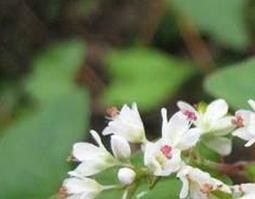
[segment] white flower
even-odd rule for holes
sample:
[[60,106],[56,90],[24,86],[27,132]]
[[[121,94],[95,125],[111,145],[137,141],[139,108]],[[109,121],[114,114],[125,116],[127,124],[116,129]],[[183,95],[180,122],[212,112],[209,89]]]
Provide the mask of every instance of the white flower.
[[232,187],[233,189],[233,198],[236,199],[254,199],[255,197],[255,184],[251,183],[247,183],[247,184],[236,185]]
[[118,178],[121,183],[125,185],[129,185],[133,183],[135,179],[136,175],[136,173],[134,172],[135,171],[129,168],[121,168],[120,170],[119,168],[118,174]]
[[183,183],[182,188],[180,194],[180,199],[188,198],[191,199],[212,199],[214,198],[211,192],[218,190],[226,193],[231,194],[231,191],[229,187],[220,181],[214,178],[213,178],[207,173],[200,170],[199,169],[184,165],[180,170],[177,175],[177,176],[182,182]]
[[68,199],[94,199],[100,192],[104,190],[104,186],[103,186],[99,184],[94,180],[89,178],[78,178],[72,177],[64,180],[63,185],[63,186],[61,189],[61,195],[63,195]]
[[108,125],[103,131],[103,135],[115,134],[118,135],[122,136],[130,142],[135,143],[142,143],[146,142],[144,127],[139,113],[137,107],[136,103],[133,103],[131,108],[126,105],[124,105],[119,113],[111,117],[112,121],[110,121]]
[[168,122],[167,115],[167,110],[163,107],[161,111],[163,123],[162,124],[162,138],[167,144],[173,148],[177,148],[180,150],[186,150],[192,147],[196,144],[199,139],[201,132],[199,128],[190,128],[190,123],[186,118],[184,115],[179,112],[175,114],[171,117],[169,121]]
[[91,130],[90,132],[94,139],[98,145],[98,146],[86,142],[82,143],[78,143],[74,144],[72,154],[74,158],[81,162],[81,164],[74,170],[69,172],[69,175],[73,176],[84,177],[94,175],[110,167],[114,166],[118,164],[118,162],[107,150],[104,146],[99,135],[98,135],[96,131]]
[[167,115],[167,111],[164,107],[161,111],[163,120],[162,125],[162,138],[155,143],[148,142],[145,146],[144,163],[156,176],[167,176],[176,171],[180,168],[182,162],[181,157],[181,151],[186,150],[194,146],[199,139],[200,134],[200,130],[197,128],[190,128],[190,122],[180,113],[175,113],[168,122]]
[[[232,121],[235,126],[238,127],[233,133],[233,135],[238,137],[244,140],[248,141],[245,145],[245,147],[248,147],[255,143],[255,113],[251,111],[245,110],[238,110],[235,114],[235,116],[233,120]],[[255,110],[255,102],[252,100],[250,100],[248,101],[252,108]]]
[[202,139],[206,146],[222,155],[228,155],[231,151],[232,145],[231,140],[223,136],[228,135],[234,127],[232,123],[233,116],[228,116],[228,105],[225,100],[221,99],[217,99],[208,105],[205,110],[197,110],[192,106],[185,102],[179,101],[177,104],[183,114],[197,127],[202,130]]
[[116,135],[112,135],[114,136],[111,136],[111,146],[114,156],[121,161],[125,161],[129,160],[129,159],[131,155],[131,149],[129,144],[126,139],[121,136]]
[[172,173],[177,171],[180,167],[182,162],[181,157],[181,151],[178,149],[173,148],[169,145],[163,143],[161,139],[155,143],[148,142],[145,147],[144,159],[144,163],[146,167],[148,167],[152,173],[156,176],[168,176]]

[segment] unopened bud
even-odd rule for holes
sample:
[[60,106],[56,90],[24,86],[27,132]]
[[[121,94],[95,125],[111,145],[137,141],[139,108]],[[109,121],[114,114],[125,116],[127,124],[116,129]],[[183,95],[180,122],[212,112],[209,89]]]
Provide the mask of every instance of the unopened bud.
[[125,185],[129,185],[133,183],[135,179],[136,175],[136,174],[132,169],[128,168],[121,168],[118,173],[118,178],[121,183]]
[[113,118],[119,114],[119,111],[117,107],[109,107],[111,108],[107,108],[106,112],[107,116],[110,116],[108,117]]

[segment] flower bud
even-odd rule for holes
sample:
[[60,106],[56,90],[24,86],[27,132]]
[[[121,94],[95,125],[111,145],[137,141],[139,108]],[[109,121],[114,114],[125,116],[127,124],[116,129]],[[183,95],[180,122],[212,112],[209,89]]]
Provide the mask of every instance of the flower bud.
[[133,183],[135,179],[136,175],[136,174],[132,169],[128,168],[121,168],[118,172],[118,178],[121,183],[125,185],[129,185]]
[[111,136],[111,145],[112,151],[114,155],[118,160],[123,161],[124,161],[130,158],[131,154],[131,150],[129,144],[125,138],[121,136],[116,135],[112,135],[114,136]]

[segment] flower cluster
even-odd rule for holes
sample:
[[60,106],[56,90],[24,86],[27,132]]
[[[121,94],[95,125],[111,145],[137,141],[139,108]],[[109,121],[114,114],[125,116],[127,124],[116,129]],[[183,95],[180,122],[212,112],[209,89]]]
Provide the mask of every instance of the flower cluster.
[[[157,182],[156,178],[163,177],[175,176],[182,182],[182,186],[179,196],[180,199],[213,199],[222,198],[221,195],[228,196],[235,199],[250,199],[255,198],[255,184],[244,184],[231,186],[225,184],[199,168],[199,164],[207,161],[201,159],[199,153],[196,149],[197,145],[202,144],[220,155],[225,156],[231,153],[232,147],[231,137],[236,136],[246,141],[245,147],[250,146],[255,143],[255,101],[249,100],[250,105],[254,111],[246,110],[239,110],[233,115],[230,114],[228,105],[224,99],[218,99],[207,105],[201,102],[196,107],[180,100],[177,104],[179,111],[169,119],[165,108],[161,108],[162,122],[161,137],[155,141],[149,141],[146,137],[143,123],[135,103],[130,107],[124,105],[120,111],[116,108],[112,108],[108,110],[109,120],[108,126],[102,131],[102,135],[106,136],[111,135],[110,139],[111,153],[106,149],[99,135],[96,131],[92,130],[90,132],[97,145],[84,142],[77,143],[73,145],[72,156],[73,160],[79,162],[78,167],[69,172],[69,177],[64,180],[60,193],[69,199],[94,199],[101,191],[112,189],[123,189],[123,199],[130,198],[129,188],[133,185],[142,178],[149,178],[152,184]],[[95,180],[95,176],[105,170],[113,167],[118,169],[116,176],[119,180],[119,184],[109,185],[101,185]],[[131,149],[130,144],[135,144],[140,146],[143,156],[143,166],[134,165],[131,158]],[[136,187],[140,184],[136,183]]]

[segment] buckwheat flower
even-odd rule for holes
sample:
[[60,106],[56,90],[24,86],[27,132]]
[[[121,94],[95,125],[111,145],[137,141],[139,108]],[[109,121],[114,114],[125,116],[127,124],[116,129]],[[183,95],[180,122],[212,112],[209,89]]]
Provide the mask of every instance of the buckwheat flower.
[[200,134],[200,130],[197,128],[190,128],[190,123],[183,114],[179,113],[174,114],[168,121],[167,116],[167,111],[164,107],[161,111],[162,117],[162,138],[155,143],[149,142],[145,145],[144,164],[152,171],[154,175],[159,176],[167,176],[176,171],[180,168],[182,162],[181,157],[181,151],[186,150],[192,147],[196,144],[199,139]]
[[118,178],[121,183],[125,185],[131,185],[134,181],[136,177],[136,175],[135,171],[129,168],[121,168],[120,170],[119,168],[118,174]]
[[255,197],[255,184],[253,183],[245,183],[247,184],[236,185],[232,187],[233,191],[233,199],[254,199]]
[[158,140],[156,143],[148,142],[145,147],[144,160],[144,162],[145,166],[149,168],[150,172],[151,172],[156,176],[168,176],[174,172],[178,171],[180,167],[182,162],[181,157],[181,152],[179,149],[173,148],[169,145],[164,143],[163,140]]
[[194,146],[198,141],[201,134],[201,130],[198,128],[190,128],[190,123],[186,118],[184,115],[179,112],[174,114],[168,121],[167,116],[167,110],[164,108],[161,109],[162,119],[162,139],[172,148],[176,148],[182,151],[190,148]]
[[[233,133],[233,135],[238,137],[242,139],[247,141],[247,142],[244,147],[248,147],[255,143],[255,112],[254,112],[247,110],[238,110],[235,114],[235,116],[232,121],[233,123],[237,128]],[[249,103],[254,110],[255,110],[255,103],[253,100],[249,100]]]
[[90,132],[92,136],[96,142],[98,146],[94,145],[90,143],[84,142],[74,144],[72,153],[73,157],[81,163],[75,170],[69,172],[69,175],[73,176],[84,177],[91,176],[96,174],[106,169],[114,166],[118,164],[118,162],[112,155],[104,146],[99,135],[98,135],[96,131],[91,130]]
[[201,129],[202,134],[201,138],[204,144],[211,149],[222,155],[228,155],[231,151],[232,145],[231,140],[223,136],[229,134],[234,127],[232,123],[233,116],[228,116],[228,105],[225,100],[221,99],[217,99],[209,104],[204,110],[200,109],[196,109],[188,103],[181,101],[178,102],[177,105],[179,108],[181,113],[198,128]]
[[133,103],[131,108],[126,105],[125,104],[119,112],[114,111],[114,114],[111,115],[111,120],[108,124],[108,125],[103,131],[103,135],[115,134],[118,135],[122,136],[130,142],[133,143],[145,143],[146,141],[145,133],[143,123],[139,114],[136,103]]
[[119,160],[124,162],[129,160],[131,155],[131,149],[129,144],[126,139],[121,136],[116,135],[112,135],[111,138],[111,146],[114,156]]
[[64,180],[63,185],[60,192],[61,195],[68,199],[93,199],[102,191],[107,188],[98,183],[94,180],[89,178],[78,178],[72,177]]
[[207,173],[202,171],[199,169],[184,165],[180,170],[177,175],[177,176],[182,182],[182,188],[179,196],[180,198],[181,199],[187,198],[192,199],[215,199],[212,192],[218,190],[222,192],[224,192],[228,194],[231,194],[231,189],[226,185],[222,182],[212,177]]

